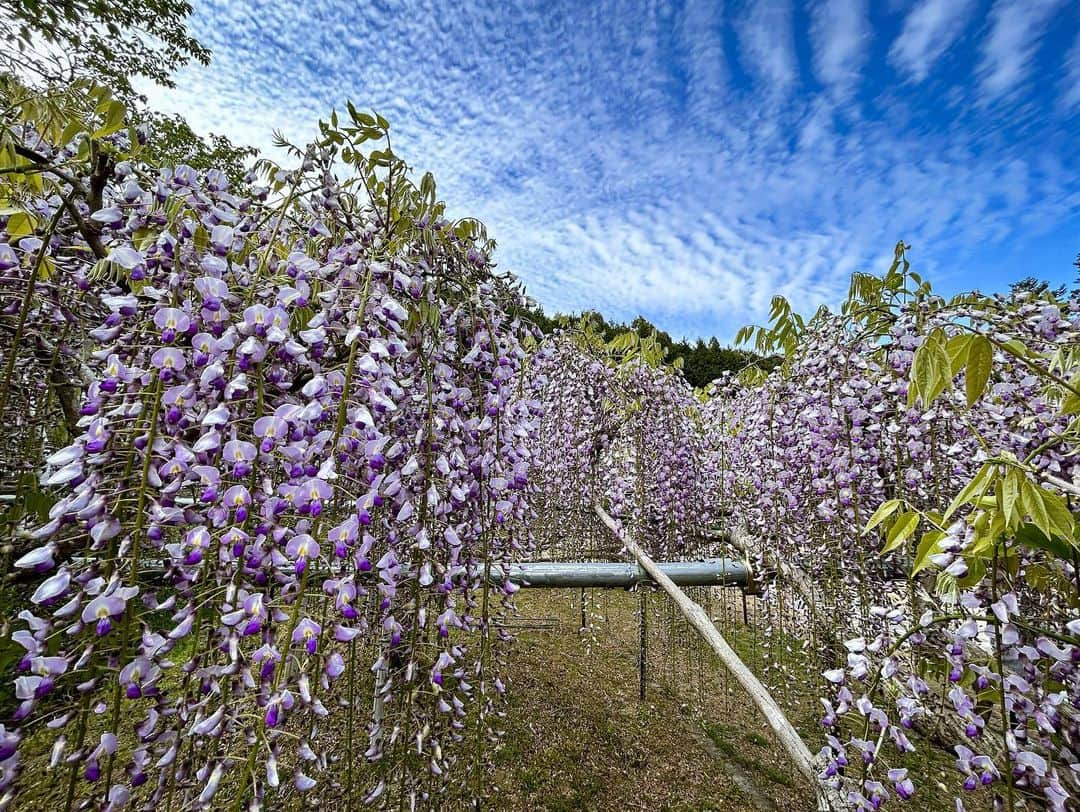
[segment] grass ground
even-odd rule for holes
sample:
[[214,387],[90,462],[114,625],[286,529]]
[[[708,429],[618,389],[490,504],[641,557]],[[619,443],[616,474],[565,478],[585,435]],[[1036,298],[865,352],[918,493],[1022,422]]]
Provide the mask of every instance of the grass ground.
[[[501,743],[491,755],[484,810],[614,810],[799,812],[814,809],[813,791],[793,769],[754,708],[660,594],[648,597],[648,673],[646,701],[638,697],[639,596],[619,590],[589,591],[587,628],[581,629],[580,592],[567,590],[524,590],[517,596],[518,614],[509,621],[516,638],[504,673],[508,689]],[[722,597],[702,591],[693,597],[707,605],[729,642],[758,675],[771,672],[782,704],[813,750],[818,746],[817,680],[810,674],[817,668],[779,631],[764,645],[759,629],[741,625],[745,610],[736,594]],[[67,787],[63,776],[44,770],[50,737],[39,736],[27,743],[22,809],[63,809]],[[921,746],[918,768],[932,777],[920,791],[918,810],[952,810],[951,793],[933,786],[940,780],[955,784],[950,757]],[[318,800],[323,809],[346,809],[349,805],[328,785],[328,791],[301,799],[287,788],[273,802],[274,809],[299,810]],[[441,810],[472,809],[469,797],[454,797],[450,791],[440,797]],[[230,771],[218,797],[226,809],[235,773]],[[988,809],[988,798],[970,798],[968,810]],[[762,622],[752,604],[747,617],[753,625]],[[94,739],[103,720],[93,720],[90,739]],[[122,742],[120,764],[131,744]],[[87,786],[80,782],[76,797],[81,797]],[[342,731],[327,730],[330,739]]]
[[592,599],[588,631],[582,635],[577,593],[536,590],[519,595],[520,627],[510,664],[508,728],[502,748],[496,754],[493,782],[499,786],[498,808],[558,810],[812,810],[813,795],[784,760],[752,708],[745,703],[731,703],[721,719],[701,719],[661,669],[653,667],[644,704],[638,698],[637,596],[615,590]]

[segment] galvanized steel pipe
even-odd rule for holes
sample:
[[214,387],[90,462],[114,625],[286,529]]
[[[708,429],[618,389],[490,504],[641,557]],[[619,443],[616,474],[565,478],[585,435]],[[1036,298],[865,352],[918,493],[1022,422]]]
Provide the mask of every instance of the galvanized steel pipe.
[[[636,563],[578,562],[522,562],[509,565],[509,580],[520,587],[552,588],[630,588],[643,583],[653,583],[653,579]],[[725,558],[714,558],[697,561],[663,562],[656,565],[676,584],[682,586],[721,586],[746,587],[749,582],[749,571],[745,563]],[[502,567],[492,564],[490,578],[497,583],[506,580]]]

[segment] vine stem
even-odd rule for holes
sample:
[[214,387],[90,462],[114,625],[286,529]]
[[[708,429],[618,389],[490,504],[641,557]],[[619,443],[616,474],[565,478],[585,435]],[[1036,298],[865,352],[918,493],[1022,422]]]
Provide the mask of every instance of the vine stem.
[[[290,611],[289,620],[283,640],[286,654],[282,656],[280,667],[275,672],[273,685],[270,693],[271,697],[276,693],[288,664],[288,651],[291,646],[291,638],[299,619],[299,610],[303,600],[308,574],[312,568],[306,567],[301,575],[295,599]],[[336,449],[347,417],[348,408],[348,396],[353,377],[355,359],[359,342],[358,337],[350,347],[342,393],[337,413],[334,435],[331,441],[332,453],[336,453]],[[249,778],[254,786],[254,776],[253,772],[256,753],[261,749],[257,747],[252,747],[248,757],[240,788],[236,795],[235,812],[241,810]],[[365,283],[365,288],[362,302],[358,312],[361,319],[365,313],[370,287],[371,273],[369,270]],[[265,742],[263,729],[260,725],[258,737],[261,742]],[[318,524],[312,529],[312,536],[318,538]]]
[[[1005,692],[1006,688],[1002,658],[1002,637],[1000,620],[994,615],[993,619],[995,643],[994,665],[999,678],[999,707],[1002,718],[1002,736],[1004,747],[1004,757],[1006,762],[1004,766],[1007,789],[1008,812],[1015,810],[1014,786],[1009,745],[1009,734],[1010,730],[1009,717],[1005,700]],[[997,582],[999,563],[998,549],[995,545],[990,584],[992,599],[996,602],[998,598],[997,593]]]
[[[129,575],[129,586],[135,586],[138,582],[140,540],[145,520],[146,493],[157,430],[159,413],[162,399],[162,381],[160,375],[155,383],[154,398],[148,425],[148,440],[143,461],[137,502],[135,527],[132,535],[131,568]],[[120,711],[123,695],[118,677],[114,689],[112,714],[110,728],[114,734],[118,734]],[[126,611],[120,646],[120,663],[122,667],[130,641],[131,628],[135,611]],[[106,772],[105,797],[108,798],[116,756],[115,752],[109,756]]]
[[35,283],[46,258],[50,241],[56,230],[63,211],[63,207],[58,207],[47,228],[44,240],[28,277],[20,309],[19,317],[4,371],[2,389],[0,389],[0,415],[2,415],[7,404],[11,387],[18,350],[22,339],[35,288]]

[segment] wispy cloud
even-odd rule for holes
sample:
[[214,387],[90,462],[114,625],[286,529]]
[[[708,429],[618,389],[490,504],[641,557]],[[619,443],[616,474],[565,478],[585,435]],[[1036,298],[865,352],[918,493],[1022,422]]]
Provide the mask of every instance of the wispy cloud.
[[976,6],[975,0],[921,0],[907,16],[900,34],[891,47],[889,53],[890,62],[917,82],[924,80],[933,69],[935,63],[961,35]]
[[814,46],[814,60],[815,72],[820,81],[841,96],[845,96],[852,91],[858,81],[866,59],[867,50],[871,37],[866,0],[822,0],[811,8],[812,23],[810,33]]
[[[976,262],[1080,220],[1079,160],[1062,147],[1075,120],[1063,116],[1058,89],[1031,132],[1012,133],[1013,107],[971,108],[956,112],[939,96],[919,96],[910,84],[899,88],[871,52],[889,40],[866,27],[858,0],[839,0],[797,9],[812,29],[795,37],[791,7],[758,3],[751,8],[697,0],[676,8],[655,0],[628,14],[622,0],[589,3],[522,0],[509,4],[463,0],[451,15],[433,0],[396,5],[258,0],[244,3],[206,2],[197,9],[194,31],[216,51],[212,66],[184,70],[175,91],[155,91],[154,103],[187,115],[193,125],[265,147],[275,127],[297,141],[312,136],[317,119],[347,100],[381,111],[393,125],[394,147],[420,172],[432,170],[453,215],[479,215],[499,241],[498,263],[519,274],[548,311],[597,307],[617,319],[642,314],[675,335],[732,335],[740,324],[765,317],[772,293],[783,293],[804,311],[841,297],[851,270],[878,267],[901,236],[915,244],[920,263],[954,287],[986,284],[986,274],[964,274]],[[1072,32],[1053,70],[1059,86]],[[812,93],[809,70],[827,89]]]
[[691,117],[698,118],[708,113],[718,99],[723,97],[727,88],[728,68],[723,43],[723,3],[718,0],[688,0],[683,13],[678,19],[675,29],[687,76],[686,85],[687,109]]
[[1065,73],[1062,84],[1061,104],[1067,110],[1074,110],[1080,107],[1080,34],[1078,34],[1069,52],[1066,62]]
[[997,0],[991,13],[991,30],[982,47],[982,59],[978,72],[981,89],[990,96],[994,97],[1006,94],[1026,79],[1042,35],[1052,16],[1063,4],[1063,0]]
[[790,4],[784,0],[775,0],[771,2],[751,2],[736,11],[736,28],[742,60],[747,70],[758,78],[761,92],[782,92],[794,84],[798,76],[794,50]]

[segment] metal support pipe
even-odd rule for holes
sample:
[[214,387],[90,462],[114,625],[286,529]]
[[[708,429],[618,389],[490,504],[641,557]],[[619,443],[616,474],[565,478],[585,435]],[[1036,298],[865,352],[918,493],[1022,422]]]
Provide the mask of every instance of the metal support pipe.
[[[509,565],[509,580],[520,587],[551,588],[631,588],[641,584],[655,583],[648,573],[636,563],[574,562],[522,562]],[[656,565],[676,584],[682,586],[720,586],[745,587],[750,583],[749,570],[745,562],[716,558],[698,561],[664,562]],[[491,565],[490,576],[493,581],[500,582],[506,580],[503,567]]]
[[646,698],[647,676],[647,589],[639,589],[639,701],[644,702]]

